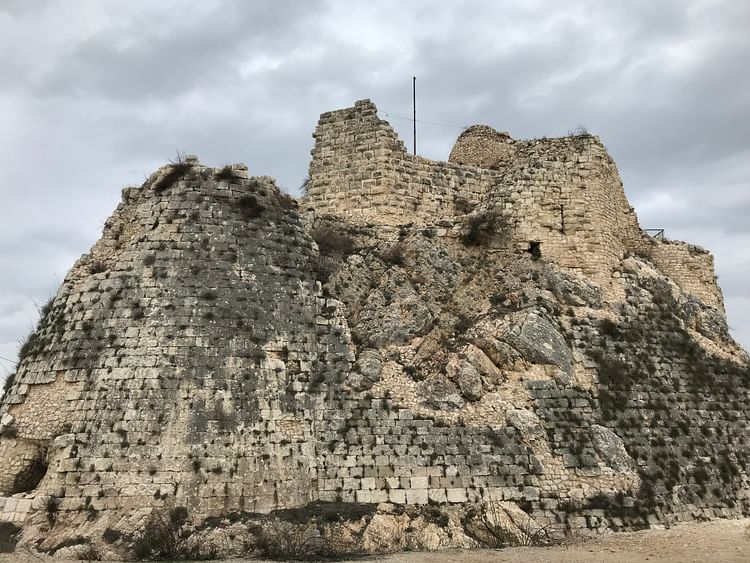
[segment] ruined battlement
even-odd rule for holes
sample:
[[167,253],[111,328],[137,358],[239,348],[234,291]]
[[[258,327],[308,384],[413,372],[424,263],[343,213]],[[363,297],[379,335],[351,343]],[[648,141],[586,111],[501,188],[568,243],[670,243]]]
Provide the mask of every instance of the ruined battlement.
[[313,135],[315,141],[304,203],[317,213],[335,215],[357,224],[406,225],[458,224],[473,213],[497,212],[507,229],[507,247],[527,251],[533,242],[544,256],[564,266],[605,280],[628,253],[648,254],[663,271],[704,302],[723,311],[723,299],[715,279],[712,257],[686,244],[653,240],[641,229],[635,212],[628,201],[615,163],[598,137],[583,133],[560,138],[514,140],[507,134],[483,125],[471,126],[458,137],[447,163],[410,155],[388,122],[378,118],[376,105],[369,100],[360,100],[353,107],[322,114]]
[[461,133],[451,151],[448,161],[463,165],[472,166],[481,168],[498,170],[508,165],[514,158],[516,143],[507,132],[499,132],[486,125],[472,125]]
[[368,223],[396,225],[406,223],[433,224],[458,216],[465,205],[477,205],[498,174],[491,170],[468,169],[452,163],[439,162],[408,154],[404,146],[388,123],[377,116],[377,107],[367,99],[356,103],[354,107],[322,114],[314,133],[315,143],[312,153],[306,197],[307,204],[318,213],[337,215],[360,224]]

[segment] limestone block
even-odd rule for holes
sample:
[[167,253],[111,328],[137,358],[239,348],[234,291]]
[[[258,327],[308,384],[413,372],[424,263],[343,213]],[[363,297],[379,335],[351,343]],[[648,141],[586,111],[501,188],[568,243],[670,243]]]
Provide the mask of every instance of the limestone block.
[[395,504],[406,504],[406,492],[402,489],[392,489],[388,491],[388,501]]
[[429,478],[425,476],[420,477],[410,477],[410,488],[415,489],[427,489],[429,485]]
[[407,504],[428,504],[428,489],[406,489],[406,500]]
[[19,499],[16,506],[15,511],[19,513],[24,515],[32,509],[32,499]]
[[[321,490],[318,494],[319,500],[323,502],[335,502],[339,501],[340,497],[339,493],[333,491],[329,491]],[[358,491],[358,493],[362,493],[364,491]]]
[[366,477],[361,479],[361,488],[364,490],[372,490],[376,488],[376,479],[371,477]]
[[441,504],[447,502],[447,496],[446,489],[438,488],[429,488],[428,491],[428,501],[431,502]]
[[446,491],[446,498],[447,502],[452,503],[462,503],[467,502],[468,499],[466,491],[464,488],[448,488]]

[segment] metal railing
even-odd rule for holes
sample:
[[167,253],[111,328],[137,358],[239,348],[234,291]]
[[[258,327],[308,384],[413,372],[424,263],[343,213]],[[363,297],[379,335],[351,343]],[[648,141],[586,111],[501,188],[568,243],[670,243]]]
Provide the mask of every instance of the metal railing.
[[664,229],[643,229],[649,236],[655,239],[660,240],[665,240],[665,233]]

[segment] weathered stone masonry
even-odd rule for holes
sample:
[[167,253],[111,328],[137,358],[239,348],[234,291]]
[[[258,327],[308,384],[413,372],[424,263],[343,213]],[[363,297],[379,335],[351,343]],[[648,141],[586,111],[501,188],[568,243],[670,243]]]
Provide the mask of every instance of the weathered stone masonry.
[[[356,103],[354,107],[322,114],[315,131],[306,201],[318,213],[335,215],[357,223],[437,225],[442,221],[452,222],[474,208],[498,210],[510,224],[512,245],[526,249],[532,241],[539,242],[543,254],[562,266],[583,271],[589,275],[606,277],[627,253],[648,249],[665,273],[704,302],[723,311],[723,299],[714,278],[712,260],[685,243],[653,241],[640,229],[635,213],[627,201],[616,165],[597,136],[585,134],[562,138],[516,141],[485,126],[474,126],[461,135],[452,152],[452,162],[438,162],[409,154],[388,123],[377,117],[377,107],[367,99]],[[697,266],[706,274],[696,274]]]
[[163,505],[167,498],[208,514],[229,510],[260,510],[304,504],[317,498],[315,440],[323,398],[303,393],[311,378],[324,376],[327,371],[345,372],[352,358],[336,302],[324,298],[308,272],[314,245],[302,231],[296,212],[280,206],[286,202],[267,179],[248,178],[246,168],[234,168],[231,179],[217,180],[213,170],[193,162],[187,174],[172,186],[159,191],[160,170],[143,189],[126,189],[117,212],[108,220],[102,240],[74,266],[42,322],[2,409],[19,421],[17,437],[0,441],[3,463],[0,491],[8,493],[25,468],[49,460],[49,470],[37,489],[63,497],[59,510],[97,509],[124,510]]

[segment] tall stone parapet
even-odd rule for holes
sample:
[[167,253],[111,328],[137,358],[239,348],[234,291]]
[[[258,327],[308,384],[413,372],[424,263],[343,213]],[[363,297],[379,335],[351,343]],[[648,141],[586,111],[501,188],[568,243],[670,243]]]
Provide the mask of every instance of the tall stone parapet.
[[615,164],[598,138],[587,134],[564,138],[515,141],[487,126],[473,126],[460,135],[449,162],[434,161],[409,154],[388,123],[378,118],[375,105],[367,99],[350,108],[322,114],[314,134],[315,142],[310,165],[306,204],[317,212],[335,215],[357,223],[388,224],[436,224],[442,221],[456,222],[473,209],[499,213],[510,230],[507,234],[513,247],[524,251],[535,244],[543,255],[567,267],[606,276],[625,254],[630,244],[644,237],[634,212],[627,202]]
[[409,223],[422,224],[434,224],[461,215],[478,203],[497,179],[498,173],[494,171],[463,167],[453,163],[439,162],[408,154],[403,143],[388,123],[377,116],[377,107],[369,100],[360,100],[353,107],[322,114],[313,135],[315,139],[304,201],[307,206],[322,214],[333,214],[359,224],[368,223],[394,225]]

